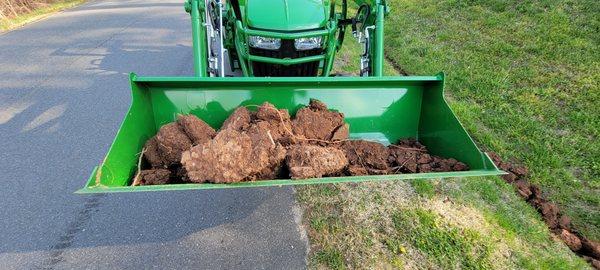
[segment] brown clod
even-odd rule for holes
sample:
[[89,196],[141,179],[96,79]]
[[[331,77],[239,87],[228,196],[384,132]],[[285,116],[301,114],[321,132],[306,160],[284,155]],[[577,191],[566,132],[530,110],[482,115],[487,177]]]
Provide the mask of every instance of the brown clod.
[[181,127],[176,123],[171,123],[165,125],[160,128],[156,136],[157,145],[163,159],[167,165],[171,165],[179,163],[181,158],[181,153],[189,149],[192,145],[191,141]]
[[[418,164],[427,164],[433,161],[433,160],[429,154],[421,154],[417,161]],[[455,162],[450,165],[452,165],[456,164],[456,162]]]
[[153,137],[148,140],[147,141],[144,147],[146,150],[144,154],[144,157],[150,164],[152,168],[161,168],[166,166],[166,162],[163,159],[159,151],[158,145],[155,137]]
[[202,144],[212,139],[216,135],[216,131],[202,120],[194,115],[178,115],[177,122],[194,145]]
[[277,171],[279,171],[285,158],[285,148],[279,144],[274,145],[271,143],[266,130],[258,130],[251,132],[240,132],[234,129],[226,129],[219,132],[215,138],[207,143],[193,147],[190,151],[186,151],[182,156],[181,162],[187,171],[191,182],[204,182],[227,183],[249,180],[253,180],[274,178]]
[[512,183],[515,182],[518,178],[514,173],[510,172],[508,172],[508,174],[500,176],[508,183]]
[[233,129],[239,131],[247,129],[250,125],[252,119],[251,112],[245,107],[238,107],[224,122],[221,128],[221,130],[229,129]]
[[385,146],[379,143],[361,140],[344,141],[340,147],[344,152],[350,165],[355,166],[362,166],[368,171],[385,173],[388,169],[388,165],[387,160],[389,155],[388,150]]
[[455,171],[468,171],[469,169],[468,165],[462,162],[458,162],[452,166],[452,170]]
[[496,165],[502,170],[506,172],[510,172],[512,167],[512,164],[504,162],[500,162],[500,163]]
[[570,230],[571,226],[571,220],[568,216],[564,215],[562,215],[559,220],[559,227],[562,229]]
[[592,258],[588,256],[583,256],[584,259],[589,263],[597,270],[600,270],[600,260]]
[[149,170],[142,170],[139,175],[140,179],[140,185],[159,185],[168,184],[170,181],[171,174],[170,170],[166,169],[151,169]]
[[432,172],[433,171],[430,164],[422,164],[418,166],[418,168],[419,172],[424,173]]
[[295,141],[292,132],[292,125],[288,111],[283,109],[279,110],[271,104],[267,102],[258,107],[256,114],[256,128],[263,130],[269,131],[270,135],[273,140],[282,144],[283,145],[287,145],[291,144]]
[[522,166],[512,166],[512,167],[511,171],[513,172],[520,177],[526,177],[528,175],[528,171],[526,167]]
[[494,163],[494,164],[498,165],[502,160],[500,156],[497,153],[493,152],[487,152],[487,153],[490,158]]
[[579,238],[575,235],[568,231],[569,230],[562,229],[560,235],[559,235],[562,240],[572,251],[576,252],[580,250],[582,246],[582,244]]
[[349,126],[348,124],[344,124],[342,125],[341,125],[334,130],[331,138],[329,139],[332,141],[340,141],[347,140],[349,136]]
[[558,226],[558,216],[559,212],[558,208],[555,204],[547,202],[543,203],[542,203],[539,209],[542,215],[543,220],[544,220],[550,229],[556,229]]
[[322,102],[316,99],[310,99],[309,104],[310,109],[317,111],[327,111],[328,109],[325,103]]
[[585,238],[583,238],[581,242],[582,242],[582,246],[581,253],[585,255],[589,256],[595,259],[600,260],[600,243],[594,242]]
[[530,188],[533,197],[542,197],[542,193],[540,187],[536,185],[532,184]]
[[[341,113],[327,110],[327,107],[319,101],[315,100],[311,100],[309,107],[305,107],[299,110],[292,121],[292,130],[294,134],[302,138],[307,139],[327,141],[334,137],[334,134],[340,126],[345,125],[344,119],[344,115]],[[343,140],[348,138],[343,138],[343,133],[335,135],[337,140]]]
[[369,172],[368,171],[365,167],[361,166],[354,166],[350,165],[352,166],[348,166],[347,171],[349,175],[356,176],[368,175]]
[[514,183],[514,184],[517,189],[517,191],[523,198],[527,200],[532,194],[531,189],[530,191],[530,186],[528,182],[524,180],[519,180]]
[[332,175],[337,174],[343,170],[348,165],[348,161],[343,151],[333,147],[324,147],[313,145],[298,145],[293,147],[287,152],[286,162],[292,179],[299,179],[312,178]]

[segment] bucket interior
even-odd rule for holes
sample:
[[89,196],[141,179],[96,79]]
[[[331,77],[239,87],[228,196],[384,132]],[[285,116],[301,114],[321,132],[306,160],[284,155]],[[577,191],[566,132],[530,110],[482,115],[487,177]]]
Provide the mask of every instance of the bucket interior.
[[[132,74],[132,105],[104,161],[92,174],[86,187],[79,192],[95,192],[217,188],[326,183],[339,182],[482,175],[501,174],[484,153],[480,152],[447,105],[443,97],[443,75],[426,77],[342,78],[156,78],[139,78]],[[292,116],[302,107],[307,105],[310,99],[317,99],[325,103],[329,109],[342,112],[350,128],[350,138],[374,141],[385,144],[394,143],[403,138],[415,138],[427,146],[429,153],[448,158],[452,157],[469,165],[471,171],[461,172],[427,173],[377,176],[339,177],[299,180],[266,180],[229,184],[187,184],[133,187],[129,186],[137,168],[139,155],[146,140],[153,136],[161,126],[175,120],[178,114],[194,114],[217,130],[227,118],[238,106],[245,106],[252,110],[266,101],[281,109],[287,109]]]

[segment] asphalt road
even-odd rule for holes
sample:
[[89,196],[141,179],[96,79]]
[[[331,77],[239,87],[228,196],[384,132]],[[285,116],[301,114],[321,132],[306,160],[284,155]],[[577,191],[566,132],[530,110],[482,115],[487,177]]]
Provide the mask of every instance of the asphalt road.
[[137,193],[133,194],[77,195],[72,193],[83,186],[93,167],[102,160],[130,104],[128,73],[133,71],[141,75],[192,75],[191,33],[188,16],[183,9],[183,1],[162,0],[102,1],[91,2],[11,32],[0,34],[0,269],[120,269],[143,268],[176,269],[304,269],[307,249],[306,237],[298,226],[299,211],[295,204],[293,188],[281,188]]

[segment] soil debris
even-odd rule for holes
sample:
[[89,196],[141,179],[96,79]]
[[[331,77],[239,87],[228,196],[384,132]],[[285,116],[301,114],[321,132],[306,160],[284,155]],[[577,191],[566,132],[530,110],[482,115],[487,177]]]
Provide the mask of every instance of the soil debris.
[[345,152],[349,164],[348,175],[384,174],[388,173],[388,165],[387,160],[389,155],[388,150],[384,145],[374,142],[362,140],[354,140],[350,141],[345,141],[342,143],[340,148]]
[[344,116],[342,113],[328,110],[327,106],[323,103],[315,99],[311,99],[309,106],[298,110],[295,117],[292,121],[292,129],[294,134],[304,139],[325,141],[340,140],[346,140],[348,137],[348,127],[344,121]]
[[559,235],[562,240],[572,251],[576,252],[580,250],[582,246],[581,240],[575,235],[570,232],[570,231],[563,229],[562,228],[560,235]]
[[269,103],[265,102],[257,109],[256,116],[255,125],[253,126],[256,130],[253,132],[257,132],[260,130],[267,130],[273,141],[281,143],[284,145],[289,145],[295,142],[291,132],[292,126],[291,118],[288,111],[284,109],[278,109]]
[[193,115],[178,115],[177,122],[191,141],[193,145],[196,145],[204,143],[212,139],[216,135],[216,131],[211,127],[203,121],[197,117]]
[[291,179],[319,178],[317,177],[339,175],[348,164],[348,160],[344,154],[344,152],[334,147],[325,147],[313,145],[298,145],[291,147],[287,154],[286,161]]
[[[466,165],[452,158],[446,159],[428,154],[426,147],[413,139],[403,139],[396,145],[385,146],[379,143],[363,140],[349,140],[349,126],[345,123],[343,113],[329,110],[325,104],[315,99],[311,99],[307,107],[301,108],[292,118],[287,110],[279,109],[267,102],[259,106],[250,105],[237,108],[225,121],[218,132],[194,115],[178,115],[176,122],[162,126],[156,135],[146,142],[144,158],[145,162],[141,169],[162,169],[170,171],[170,183],[196,182],[227,183],[282,178],[310,178],[328,176],[385,174],[469,170]],[[162,182],[167,181],[163,170],[159,176],[153,178],[146,183]],[[256,107],[254,112],[247,107]]]
[[160,185],[167,184],[170,182],[171,176],[171,171],[167,169],[151,169],[147,170],[144,170],[140,171],[140,185]]
[[436,156],[430,155],[427,151],[426,147],[414,139],[404,139],[399,141],[397,145],[390,145],[388,148],[389,154],[388,161],[393,172],[412,173],[444,172],[449,171],[462,171],[469,170],[469,167],[465,164],[453,158],[443,158]]
[[253,117],[251,112],[245,107],[238,107],[225,121],[222,125],[221,130],[229,129],[233,129],[239,131],[245,130],[249,127]]
[[156,139],[156,137],[153,137],[148,140],[147,141],[144,147],[146,150],[144,154],[144,157],[150,164],[152,168],[157,168],[166,167],[166,163],[163,159],[160,153]]
[[192,146],[192,142],[181,127],[175,122],[164,125],[160,128],[155,138],[162,158],[165,161],[166,165],[173,165],[179,163],[181,159],[181,154]]
[[221,130],[214,139],[204,144],[195,146],[190,150],[185,152],[181,158],[181,162],[187,171],[190,181],[198,183],[208,182],[219,183],[228,183],[261,179],[266,178],[274,178],[281,167],[286,153],[285,148],[279,144],[275,144],[271,143],[267,132],[257,130],[249,133],[232,129]]
[[585,259],[594,267],[600,270],[600,244],[592,241],[581,235],[571,223],[571,219],[568,216],[561,214],[559,207],[545,198],[540,187],[529,183],[527,179],[529,173],[526,167],[503,161],[499,155],[493,152],[488,152],[488,155],[498,167],[509,174],[501,176],[507,183],[512,184],[515,188],[516,192],[539,212],[542,218],[551,231],[555,234],[574,252]]

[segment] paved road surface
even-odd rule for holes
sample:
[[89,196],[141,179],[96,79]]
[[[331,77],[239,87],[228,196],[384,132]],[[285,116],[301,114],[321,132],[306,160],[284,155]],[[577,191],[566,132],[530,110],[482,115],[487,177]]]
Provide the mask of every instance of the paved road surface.
[[191,34],[187,15],[183,9],[183,1],[146,0],[110,1],[94,1],[14,31],[0,35],[0,269],[26,269],[39,268],[62,269],[123,269],[140,268],[177,269],[293,269],[304,268],[307,243],[297,225],[299,211],[295,206],[292,188],[281,188],[96,195],[73,195],[74,191],[83,185],[94,165],[98,164],[106,152],[130,103],[128,73],[134,71],[141,75],[192,75]]

